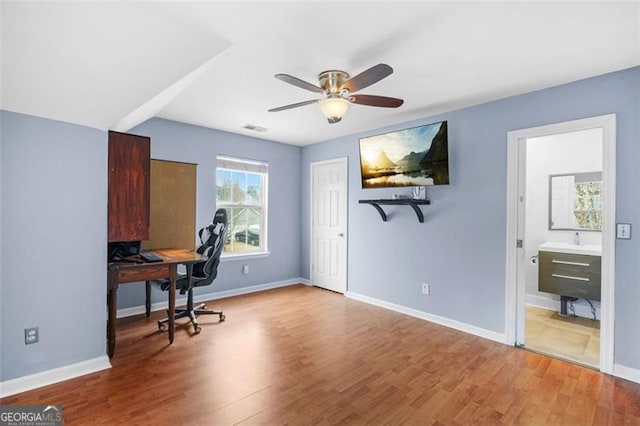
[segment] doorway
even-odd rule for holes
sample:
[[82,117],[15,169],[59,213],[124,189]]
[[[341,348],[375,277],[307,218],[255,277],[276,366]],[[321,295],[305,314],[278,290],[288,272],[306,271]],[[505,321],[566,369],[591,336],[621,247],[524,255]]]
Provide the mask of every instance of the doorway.
[[347,203],[348,159],[344,158],[311,163],[311,257],[310,261],[311,269],[311,284],[326,289],[344,294],[347,290]]
[[[610,374],[613,369],[613,335],[615,239],[615,115],[598,117],[509,132],[508,142],[506,326],[505,333],[509,343],[596,368]],[[589,206],[597,203],[598,213],[585,213],[584,200],[572,193],[586,186],[590,188]],[[599,157],[589,162],[585,158],[589,149],[598,151]],[[556,142],[556,152],[544,152],[545,144]],[[565,155],[561,162],[561,151],[573,145],[574,155]],[[545,183],[532,190],[534,179],[543,179]],[[598,140],[588,148],[586,144],[578,145],[589,138]],[[597,197],[593,196],[593,187],[600,188]],[[536,163],[535,158],[540,156],[540,147],[544,157]],[[580,356],[579,346],[587,351]],[[585,151],[575,151],[576,146]],[[574,272],[582,267],[585,271]]]

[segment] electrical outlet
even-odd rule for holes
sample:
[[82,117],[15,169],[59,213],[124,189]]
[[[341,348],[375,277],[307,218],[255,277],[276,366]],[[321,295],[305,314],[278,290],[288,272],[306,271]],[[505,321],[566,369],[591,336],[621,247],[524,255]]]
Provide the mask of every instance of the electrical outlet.
[[422,283],[422,294],[429,295],[430,295],[430,285],[427,283]]
[[37,343],[39,342],[39,327],[33,327],[31,328],[26,328],[25,331],[25,345]]
[[243,265],[243,274],[248,274],[249,272],[249,265],[245,265],[247,264]]

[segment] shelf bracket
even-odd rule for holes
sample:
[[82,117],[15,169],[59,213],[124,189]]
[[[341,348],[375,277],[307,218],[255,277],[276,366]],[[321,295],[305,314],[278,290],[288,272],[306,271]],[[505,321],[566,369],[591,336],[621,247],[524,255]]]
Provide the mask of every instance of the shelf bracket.
[[411,206],[415,213],[420,223],[424,223],[424,216],[421,209],[420,209],[419,205],[429,205],[431,201],[427,200],[405,199],[392,199],[388,200],[384,199],[378,200],[359,200],[359,204],[368,204],[372,206],[377,210],[381,217],[384,222],[387,222],[388,218],[385,212],[380,205],[407,205]]
[[410,203],[408,204],[412,207],[416,214],[420,223],[424,223],[424,217],[422,212],[420,208],[414,203]]
[[382,208],[377,204],[373,203],[367,203],[369,204],[377,210],[381,217],[384,222],[386,222],[388,219],[386,214]]

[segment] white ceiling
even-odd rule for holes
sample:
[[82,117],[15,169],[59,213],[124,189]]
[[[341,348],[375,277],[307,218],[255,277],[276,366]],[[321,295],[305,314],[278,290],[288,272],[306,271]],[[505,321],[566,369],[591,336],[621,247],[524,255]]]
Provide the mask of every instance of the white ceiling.
[[[616,2],[532,2],[528,3],[462,2],[441,3],[343,2],[147,2],[143,3],[17,2],[2,1],[2,109],[104,129],[127,130],[153,116],[296,145],[304,145],[377,128],[622,69],[640,65],[640,1]],[[380,62],[393,66],[394,74],[358,93],[402,98],[406,101],[398,110],[354,105],[339,124],[329,124],[314,104],[274,114],[267,109],[319,97],[315,94],[274,79],[276,73],[287,73],[317,85],[318,72],[338,68],[354,75]],[[246,123],[267,128],[265,134],[242,129]]]

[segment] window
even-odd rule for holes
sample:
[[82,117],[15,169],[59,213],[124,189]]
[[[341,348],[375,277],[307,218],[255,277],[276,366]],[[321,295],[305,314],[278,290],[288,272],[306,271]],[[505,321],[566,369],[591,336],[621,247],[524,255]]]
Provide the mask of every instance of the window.
[[575,183],[574,216],[577,227],[584,229],[595,230],[602,230],[602,213],[601,209],[602,185],[602,181],[576,182]]
[[549,230],[593,230],[598,231],[602,230],[602,172],[582,172],[576,173],[549,176],[550,203],[549,208]]
[[267,189],[268,163],[242,159],[218,156],[216,172],[216,202],[217,208],[226,208],[228,216],[228,228],[223,255],[254,254],[267,252]]

